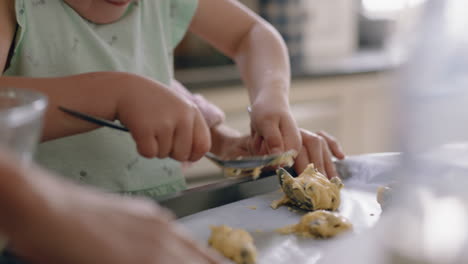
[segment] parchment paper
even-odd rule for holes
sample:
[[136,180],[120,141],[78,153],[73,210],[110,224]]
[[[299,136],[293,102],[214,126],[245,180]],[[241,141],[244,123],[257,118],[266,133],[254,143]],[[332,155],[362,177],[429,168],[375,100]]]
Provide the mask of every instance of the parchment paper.
[[337,165],[344,179],[345,187],[341,190],[342,202],[339,211],[342,215],[350,219],[354,227],[353,232],[332,239],[324,240],[317,240],[301,238],[291,235],[282,235],[276,232],[275,229],[297,223],[304,212],[292,211],[284,206],[274,211],[269,205],[272,201],[281,197],[283,192],[277,191],[253,197],[191,215],[177,220],[189,230],[196,239],[203,243],[207,243],[211,231],[210,225],[226,225],[236,228],[243,228],[252,234],[259,254],[257,263],[262,264],[289,263],[306,263],[311,264],[318,263],[326,255],[329,248],[342,239],[347,239],[371,227],[378,221],[381,211],[380,207],[376,201],[376,190],[378,186],[392,182],[391,170],[398,158],[398,154],[376,154],[351,157]]

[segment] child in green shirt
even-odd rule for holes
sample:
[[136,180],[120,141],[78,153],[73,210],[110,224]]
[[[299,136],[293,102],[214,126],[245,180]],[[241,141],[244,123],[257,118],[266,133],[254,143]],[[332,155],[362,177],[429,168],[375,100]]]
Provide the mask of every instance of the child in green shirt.
[[[272,154],[294,149],[300,153],[295,168],[301,171],[307,163],[314,162],[319,169],[331,176],[335,173],[331,156],[344,157],[334,138],[324,134],[315,134],[299,129],[291,113],[288,98],[290,82],[290,70],[286,48],[280,36],[273,27],[235,0],[53,0],[4,0],[0,5],[0,68],[4,70],[4,75],[0,77],[0,86],[22,87],[37,90],[47,95],[50,103],[46,114],[43,141],[38,150],[38,163],[68,177],[115,192],[145,195],[155,197],[179,191],[186,187],[179,162],[199,160],[208,150],[232,157],[241,154]],[[222,113],[213,105],[187,92],[173,80],[173,50],[188,29],[236,61],[248,91],[251,104],[251,135],[241,136],[224,126]],[[59,105],[110,120],[118,120],[130,129],[132,135],[95,126],[66,115],[58,110]]]

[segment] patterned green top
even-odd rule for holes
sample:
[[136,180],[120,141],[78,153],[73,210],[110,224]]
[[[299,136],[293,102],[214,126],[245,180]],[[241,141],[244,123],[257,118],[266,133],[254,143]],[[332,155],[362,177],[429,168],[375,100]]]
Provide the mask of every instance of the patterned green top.
[[[173,50],[185,33],[197,6],[197,0],[142,0],[132,3],[123,17],[118,21],[111,24],[97,25],[83,18],[62,0],[16,0],[16,9],[18,28],[16,44],[10,66],[4,74],[12,76],[52,77],[100,71],[123,71],[139,74],[169,84],[173,76]],[[147,159],[138,155],[134,141],[128,133],[113,130],[106,128],[101,128],[91,132],[42,143],[38,148],[37,161],[42,165],[63,175],[84,183],[94,185],[109,191],[131,194],[141,194],[154,197],[169,194],[186,188],[180,164],[172,159]]]

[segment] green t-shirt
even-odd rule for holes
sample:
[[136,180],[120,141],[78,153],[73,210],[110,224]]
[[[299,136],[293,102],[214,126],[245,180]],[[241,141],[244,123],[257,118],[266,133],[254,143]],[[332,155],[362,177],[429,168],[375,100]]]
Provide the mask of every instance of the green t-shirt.
[[[123,17],[115,23],[101,25],[95,24],[83,18],[62,0],[16,0],[16,14],[19,27],[13,56],[10,65],[4,74],[9,76],[54,77],[100,71],[123,71],[143,75],[169,85],[173,75],[173,50],[185,33],[197,6],[197,0],[142,0],[132,3]],[[130,134],[105,128],[101,128],[94,131],[46,142],[39,145],[37,156],[38,163],[60,174],[84,183],[94,185],[109,191],[133,194],[141,194],[154,197],[176,192],[185,188],[185,180],[182,173],[180,163],[170,159],[145,159],[137,153],[135,144]]]

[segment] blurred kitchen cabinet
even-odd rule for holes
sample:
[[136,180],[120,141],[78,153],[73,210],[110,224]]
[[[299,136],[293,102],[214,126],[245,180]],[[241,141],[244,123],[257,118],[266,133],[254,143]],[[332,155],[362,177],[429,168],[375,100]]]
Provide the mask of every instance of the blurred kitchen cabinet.
[[[346,153],[350,155],[373,152],[396,151],[392,144],[392,129],[389,111],[392,105],[392,99],[389,93],[389,81],[391,73],[380,72],[376,73],[330,76],[332,77],[310,78],[306,77],[293,80],[291,88],[290,100],[293,113],[300,127],[313,131],[324,130],[335,136],[341,143]],[[227,123],[245,133],[249,133],[249,117],[246,109],[249,104],[246,89],[239,84],[227,87],[200,89],[194,91],[202,94],[209,100],[214,102],[226,112]],[[187,170],[188,177],[204,176],[219,173],[219,169],[212,165],[208,161],[204,161]]]
[[302,1],[303,9],[306,14],[306,18],[304,22],[303,35],[303,41],[304,63],[309,63],[320,59],[325,60],[345,58],[353,55],[356,51],[358,47],[358,17],[360,2],[355,0],[315,0],[313,1]]

